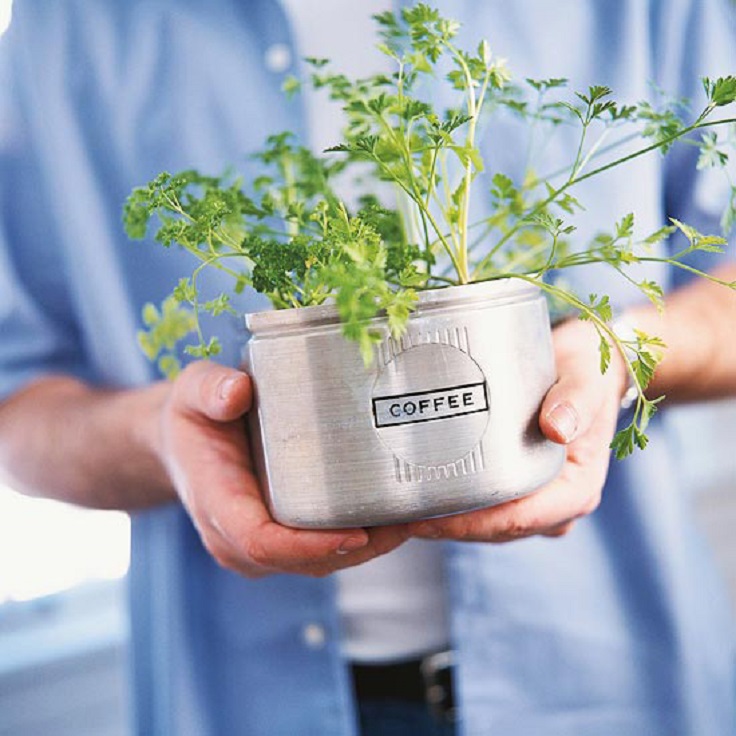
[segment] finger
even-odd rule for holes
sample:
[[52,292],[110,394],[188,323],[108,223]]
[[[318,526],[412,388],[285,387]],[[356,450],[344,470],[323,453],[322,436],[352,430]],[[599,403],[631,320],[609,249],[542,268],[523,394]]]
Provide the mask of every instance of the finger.
[[[200,532],[208,549],[218,561],[225,566],[249,574],[255,569],[266,571],[291,571],[330,559],[341,565],[338,558],[368,547],[371,538],[364,529],[330,530],[301,530],[283,526],[272,519],[264,503],[254,477],[246,473],[234,484],[235,478],[219,477],[212,489],[190,494],[195,500],[192,515],[203,522]],[[198,483],[196,472],[192,478],[192,483]]]
[[397,548],[409,538],[409,532],[406,524],[366,529],[370,539],[369,543],[365,548],[352,552],[343,553],[339,551],[337,555],[328,557],[321,561],[294,567],[293,571],[302,574],[318,577],[367,562],[375,558],[388,553]]
[[197,361],[188,366],[175,381],[172,393],[172,400],[176,408],[183,413],[202,416],[217,422],[231,422],[241,417],[250,409],[252,402],[252,386],[249,376],[243,372],[207,361]]
[[560,444],[569,444],[587,433],[599,417],[602,408],[608,404],[613,405],[618,401],[614,384],[607,375],[601,375],[599,365],[592,368],[571,358],[560,362],[558,369],[560,377],[547,393],[540,409],[540,428],[547,438]]
[[553,538],[559,538],[568,535],[575,525],[576,521],[574,520],[570,520],[540,532],[542,536]]
[[469,541],[505,542],[544,533],[558,526],[567,524],[592,512],[600,503],[600,486],[587,470],[578,466],[566,466],[565,471],[548,485],[531,495],[487,509],[410,525],[411,535],[426,538],[446,538]]
[[[168,466],[176,487],[195,524],[206,547],[222,565],[251,574],[260,569],[279,569],[336,555],[338,550],[353,550],[365,547],[370,539],[363,529],[325,532],[294,530],[276,523],[268,512],[252,468],[244,428],[240,422],[220,423],[216,421],[238,416],[250,403],[250,381],[245,374],[203,362],[193,365],[181,374],[175,385],[176,396],[172,400],[174,417],[168,421]],[[230,403],[218,404],[222,397],[222,389],[230,379]]]
[[540,410],[540,428],[547,438],[560,444],[569,444],[587,432],[596,420],[602,408],[607,405],[614,406],[619,401],[626,383],[625,367],[619,354],[614,351],[606,373],[601,373],[599,346],[600,337],[592,325],[578,321],[565,323],[554,331],[556,361],[559,378],[546,395]]

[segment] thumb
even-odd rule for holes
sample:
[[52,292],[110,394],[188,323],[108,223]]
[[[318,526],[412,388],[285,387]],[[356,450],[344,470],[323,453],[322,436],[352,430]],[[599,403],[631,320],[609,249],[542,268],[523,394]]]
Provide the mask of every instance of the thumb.
[[584,375],[579,371],[571,371],[562,374],[546,395],[541,407],[539,424],[544,435],[549,439],[559,444],[569,444],[589,429],[600,409],[608,388],[600,375]]
[[241,371],[206,361],[199,361],[189,365],[176,379],[173,387],[172,400],[176,408],[183,413],[204,416],[214,421],[223,422],[233,421],[241,417],[252,407],[252,385],[249,376]]
[[623,359],[615,349],[605,373],[601,372],[598,334],[589,324],[576,321],[569,321],[556,328],[553,333],[558,374],[559,378],[548,392],[542,404],[539,422],[543,434],[552,441],[561,444],[569,444],[589,430],[604,407],[610,407],[611,416],[615,416],[626,385],[626,367]]
[[549,439],[559,444],[567,444],[573,441],[580,431],[580,414],[578,409],[567,392],[558,383],[550,389],[542,405],[539,424],[544,435]]

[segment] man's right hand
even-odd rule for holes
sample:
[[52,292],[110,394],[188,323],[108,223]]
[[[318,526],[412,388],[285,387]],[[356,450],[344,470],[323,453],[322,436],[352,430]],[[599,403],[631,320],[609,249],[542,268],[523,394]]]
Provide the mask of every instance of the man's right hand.
[[170,386],[161,408],[156,451],[178,495],[193,521],[207,550],[223,566],[249,577],[258,577],[274,573],[295,573],[319,577],[364,562],[399,546],[408,536],[407,526],[327,531],[294,529],[278,524],[269,514],[255,475],[247,441],[244,418],[251,406],[252,388],[250,379],[245,373],[203,361],[189,365]]

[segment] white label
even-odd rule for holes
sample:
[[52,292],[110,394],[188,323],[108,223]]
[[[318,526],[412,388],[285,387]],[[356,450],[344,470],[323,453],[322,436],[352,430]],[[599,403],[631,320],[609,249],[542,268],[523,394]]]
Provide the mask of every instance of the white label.
[[412,423],[426,422],[488,411],[489,406],[485,382],[391,396],[377,397],[373,399],[373,410],[376,427],[393,426]]

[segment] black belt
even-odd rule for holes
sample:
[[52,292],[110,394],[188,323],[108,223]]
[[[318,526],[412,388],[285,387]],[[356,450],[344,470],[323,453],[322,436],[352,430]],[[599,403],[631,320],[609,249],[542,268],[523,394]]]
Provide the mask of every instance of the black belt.
[[359,700],[393,700],[425,703],[437,718],[444,721],[453,721],[455,717],[452,676],[453,661],[452,652],[444,651],[418,659],[388,664],[353,664],[352,671],[355,694]]

